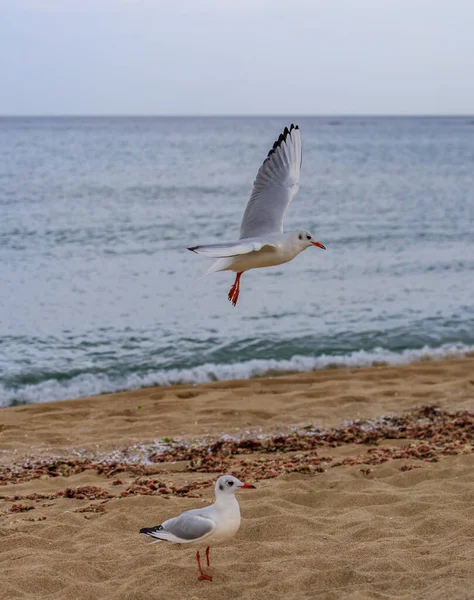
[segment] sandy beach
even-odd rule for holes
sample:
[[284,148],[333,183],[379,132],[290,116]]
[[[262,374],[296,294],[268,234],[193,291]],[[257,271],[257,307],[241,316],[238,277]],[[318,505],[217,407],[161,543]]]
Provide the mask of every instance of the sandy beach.
[[[471,599],[474,593],[474,356],[463,359],[421,362],[404,366],[329,370],[271,378],[149,389],[74,400],[6,408],[0,411],[0,599],[56,599],[237,599],[270,598],[301,599]],[[239,493],[243,524],[234,540],[211,549],[213,582],[198,581],[194,549],[163,544],[149,545],[138,529],[154,525],[182,511],[211,502],[213,481],[223,472],[233,472],[258,488]]]

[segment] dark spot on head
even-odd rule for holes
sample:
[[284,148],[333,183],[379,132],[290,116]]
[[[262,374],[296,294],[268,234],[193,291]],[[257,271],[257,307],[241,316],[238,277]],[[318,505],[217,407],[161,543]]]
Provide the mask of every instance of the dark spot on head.
[[300,233],[299,236],[298,236],[300,240],[302,240],[302,236]]
[[224,487],[221,482],[219,485],[219,490],[222,491],[224,490]]

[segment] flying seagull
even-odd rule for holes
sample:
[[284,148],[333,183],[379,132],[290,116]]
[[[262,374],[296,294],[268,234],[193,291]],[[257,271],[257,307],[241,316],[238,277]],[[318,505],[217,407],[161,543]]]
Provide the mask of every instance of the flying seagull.
[[240,279],[243,273],[251,269],[273,266],[288,262],[308,247],[313,246],[325,249],[323,244],[315,240],[307,230],[299,230],[283,234],[283,220],[287,209],[298,190],[302,157],[301,135],[298,125],[291,124],[290,128],[285,127],[284,131],[275,142],[259,170],[253,185],[253,189],[242,220],[239,240],[225,243],[193,246],[187,249],[199,254],[217,259],[203,275],[228,270],[236,272],[236,279],[229,292],[228,299],[235,306],[239,297],[240,289]]

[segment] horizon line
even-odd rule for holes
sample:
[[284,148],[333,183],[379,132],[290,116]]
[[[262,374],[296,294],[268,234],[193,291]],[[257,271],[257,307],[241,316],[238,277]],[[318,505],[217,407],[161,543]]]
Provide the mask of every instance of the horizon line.
[[[0,114],[0,118],[252,118],[289,118],[289,114],[243,114],[239,113],[219,114],[160,114],[106,113],[87,113],[83,114],[79,113],[35,114],[8,114]],[[470,114],[434,113],[405,113],[401,114],[385,113],[352,113],[326,114],[323,113],[319,114],[302,114],[294,115],[290,118],[332,118],[330,119],[344,118],[474,118],[474,113]]]

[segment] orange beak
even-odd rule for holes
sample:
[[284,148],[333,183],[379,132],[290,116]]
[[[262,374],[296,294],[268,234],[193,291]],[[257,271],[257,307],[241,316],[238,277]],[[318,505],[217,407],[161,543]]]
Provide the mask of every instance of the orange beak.
[[326,249],[324,245],[322,243],[318,242],[311,242],[313,245],[322,249]]
[[255,486],[251,484],[244,483],[243,485],[239,486],[239,489],[255,489]]

